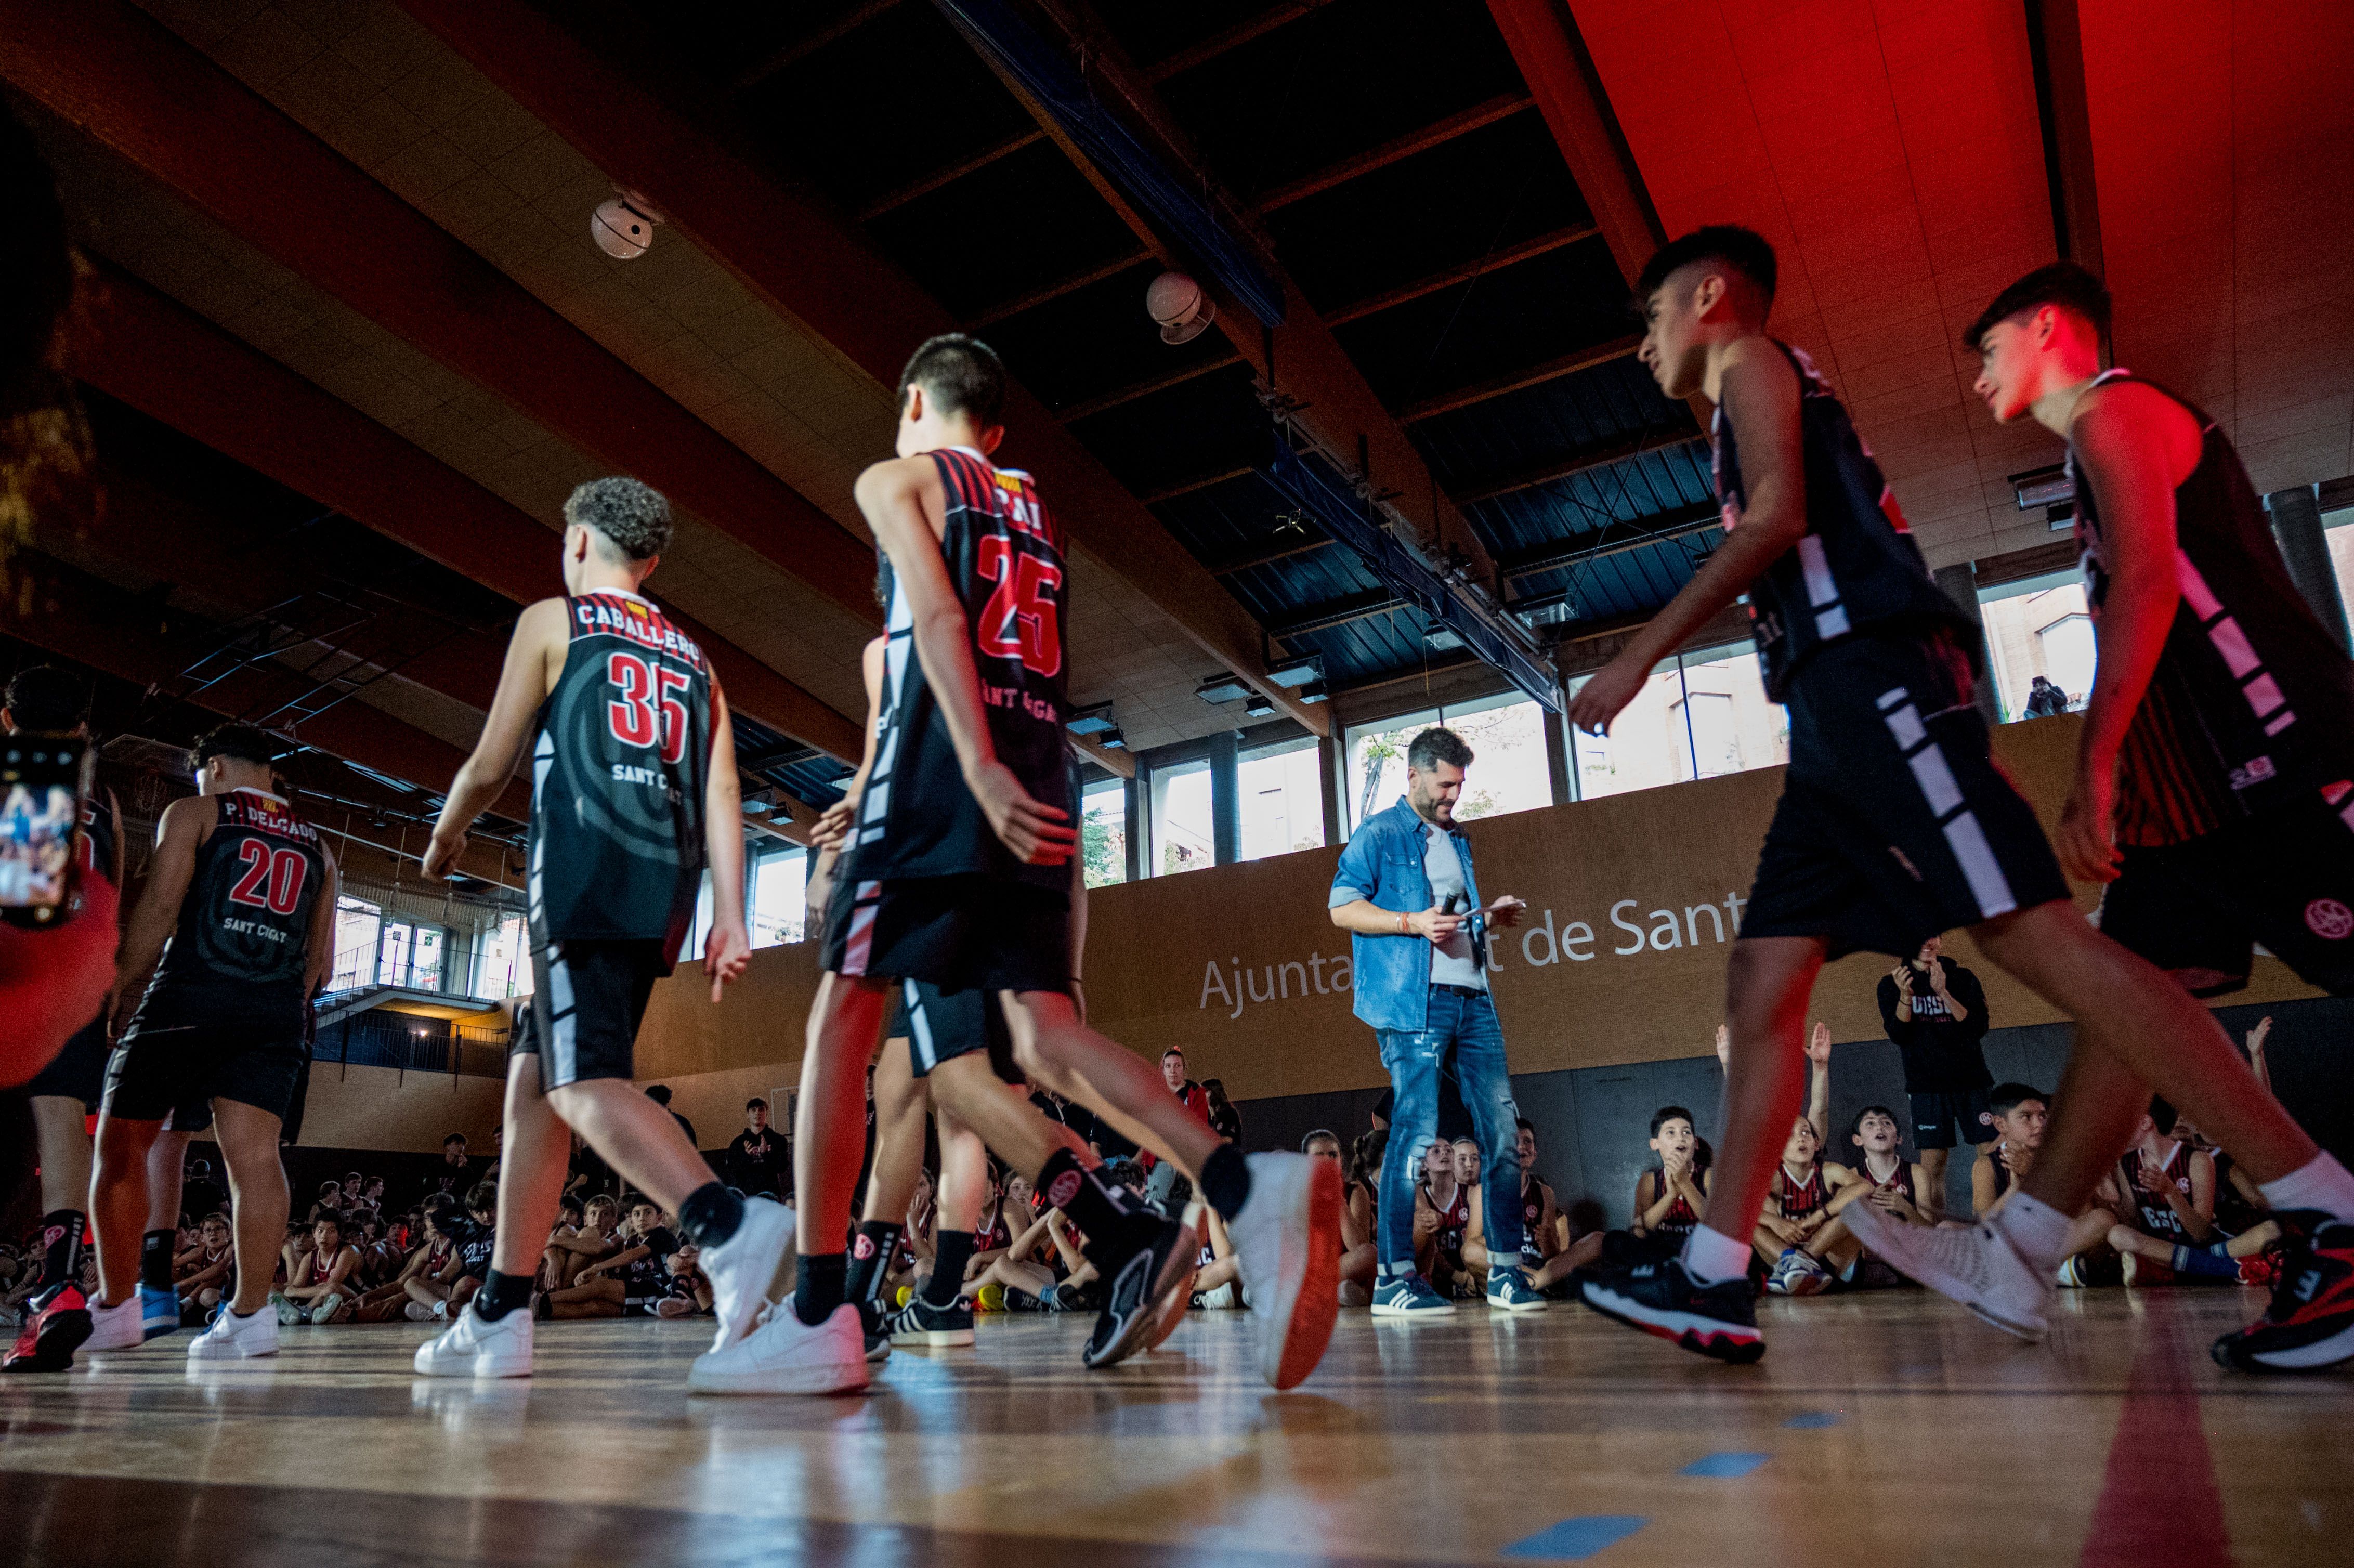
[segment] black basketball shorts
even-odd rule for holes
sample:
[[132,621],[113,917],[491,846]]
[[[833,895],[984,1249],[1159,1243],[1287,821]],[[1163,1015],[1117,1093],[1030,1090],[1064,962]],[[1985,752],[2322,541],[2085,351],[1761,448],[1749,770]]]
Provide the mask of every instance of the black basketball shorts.
[[1942,640],[1857,636],[1825,646],[1800,670],[1788,694],[1791,758],[1785,791],[1766,838],[1741,937],[1807,937],[1825,941],[1831,959],[1860,949],[1909,958],[1927,938],[2070,895],[2065,881],[2031,807],[1990,759],[1986,721],[1971,702],[1971,678],[1962,652]]
[[538,1050],[544,1091],[596,1079],[634,1078],[634,1043],[655,981],[671,971],[666,944],[660,939],[566,939],[537,944],[532,953],[535,984],[530,1031],[518,1028],[514,1049]]
[[281,1119],[287,1117],[304,1061],[302,1001],[296,992],[210,991],[150,988],[106,1065],[102,1106],[105,1114],[128,1120],[160,1121],[170,1116],[175,1131],[199,1130],[210,1123],[209,1102],[221,1097],[254,1107]]
[[998,992],[976,988],[949,991],[926,981],[910,979],[900,981],[895,991],[885,1038],[907,1038],[912,1075],[919,1080],[948,1059],[984,1051],[997,1075],[1010,1084],[1025,1081],[1013,1064],[1011,1033]]
[[1994,1139],[1996,1129],[1979,1118],[1990,1109],[1989,1091],[1984,1086],[1955,1091],[1914,1093],[1907,1095],[1916,1150],[1953,1150],[1960,1140],[1976,1146]]
[[88,1109],[95,1109],[102,1096],[106,1069],[111,1054],[107,1016],[102,1014],[69,1037],[55,1057],[28,1082],[25,1090],[31,1097],[58,1097],[78,1100]]
[[2339,997],[2354,995],[2354,792],[2333,805],[2317,793],[2307,801],[2276,808],[2178,845],[2124,849],[2119,874],[2104,891],[2100,928],[2122,946],[2169,971],[2195,995],[2211,996],[2239,991],[2248,983],[2254,945],[2260,943],[2307,982]]
[[843,881],[828,903],[822,962],[824,970],[846,976],[924,980],[948,992],[964,990],[1067,992],[1071,964],[1068,895],[1019,883],[976,874],[889,881]]

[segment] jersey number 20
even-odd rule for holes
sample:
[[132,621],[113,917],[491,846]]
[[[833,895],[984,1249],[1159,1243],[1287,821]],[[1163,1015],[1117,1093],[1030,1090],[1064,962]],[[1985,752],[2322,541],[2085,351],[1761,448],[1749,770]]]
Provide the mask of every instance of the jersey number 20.
[[239,844],[239,853],[246,863],[245,871],[228,895],[231,902],[255,907],[264,907],[280,916],[292,915],[298,906],[307,871],[307,862],[303,853],[291,848],[274,848],[258,838],[247,838]]
[[641,747],[654,746],[658,733],[663,762],[674,765],[683,759],[688,726],[687,710],[673,694],[686,690],[693,677],[667,665],[650,662],[628,652],[615,652],[609,657],[608,680],[620,693],[608,706],[609,726],[613,736],[626,746]]
[[1057,609],[1053,594],[1063,583],[1062,568],[1034,555],[1013,553],[1006,537],[991,535],[980,539],[975,564],[980,575],[998,584],[981,615],[977,630],[980,650],[991,657],[1019,659],[1028,671],[1042,677],[1053,677],[1061,672],[1062,652]]

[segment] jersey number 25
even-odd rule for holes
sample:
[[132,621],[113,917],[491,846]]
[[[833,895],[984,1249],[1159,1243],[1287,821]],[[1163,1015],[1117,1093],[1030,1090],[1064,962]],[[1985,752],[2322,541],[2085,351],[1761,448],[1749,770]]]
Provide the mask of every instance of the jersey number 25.
[[687,673],[625,652],[614,652],[609,658],[608,679],[620,694],[608,705],[609,726],[614,737],[628,747],[653,747],[659,734],[662,760],[673,766],[682,760],[688,729],[688,714],[674,694],[686,690],[693,679]]
[[979,540],[975,565],[981,576],[998,584],[980,616],[977,630],[981,652],[996,658],[1019,659],[1029,672],[1049,679],[1061,672],[1062,652],[1057,607],[1052,594],[1063,582],[1062,568],[1038,556],[1013,551],[1009,539],[992,534]]

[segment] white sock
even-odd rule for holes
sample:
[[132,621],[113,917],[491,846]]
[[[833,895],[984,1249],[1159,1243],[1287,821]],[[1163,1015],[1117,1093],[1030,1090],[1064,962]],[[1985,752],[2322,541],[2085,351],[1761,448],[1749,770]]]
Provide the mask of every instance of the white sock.
[[2068,1215],[2020,1191],[2013,1194],[1992,1223],[2031,1270],[2041,1277],[2051,1273],[2065,1256],[2072,1223]]
[[2259,1184],[2267,1203],[2274,1210],[2321,1210],[2341,1222],[2354,1222],[2354,1176],[2330,1153],[2323,1151],[2304,1166],[2284,1177]]
[[1702,1224],[1691,1234],[1681,1255],[1687,1272],[1702,1286],[1712,1285],[1743,1276],[1747,1272],[1751,1250],[1747,1245]]

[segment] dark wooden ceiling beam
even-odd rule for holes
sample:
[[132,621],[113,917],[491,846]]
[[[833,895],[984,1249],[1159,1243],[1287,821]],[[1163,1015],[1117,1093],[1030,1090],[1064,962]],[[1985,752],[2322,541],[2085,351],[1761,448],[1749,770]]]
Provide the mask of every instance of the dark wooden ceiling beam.
[[1551,484],[1606,467],[1648,451],[1667,450],[1702,440],[1687,433],[1664,438],[1655,432],[1638,432],[1618,440],[1452,493],[1458,504],[1467,506]]
[[1401,425],[1414,423],[1571,375],[1634,354],[1640,342],[1639,337],[1628,336],[1581,350],[1411,403],[1396,411]]
[[1076,403],[1056,411],[1055,418],[1066,426],[1244,362],[1240,354],[1228,353]]
[[737,75],[731,83],[731,90],[738,94],[780,72],[898,6],[903,0],[865,0],[838,20],[801,39],[779,48]]
[[1326,324],[1335,327],[1383,312],[1595,237],[1599,231],[1590,224],[1557,228],[1338,308],[1324,314]]
[[1139,494],[1138,499],[1146,505],[1158,504],[1251,475],[1257,470],[1245,464],[1199,475]]
[[[1613,523],[1597,531],[1603,537],[1524,556],[1504,567],[1504,576],[1511,580],[1577,567],[1655,545],[1675,541],[1722,526],[1721,509],[1712,502],[1693,503],[1622,524]],[[1539,596],[1531,599],[1512,601],[1507,608],[1518,611],[1558,596]]]
[[[954,326],[949,313],[853,228],[770,178],[525,0],[399,0],[406,9],[503,90],[616,180],[647,194],[670,223],[738,278],[753,294],[805,324],[886,388],[895,385],[907,353],[926,337]],[[1330,730],[1329,714],[1267,677],[1260,625],[1029,391],[1016,383],[1007,387],[1007,451],[1049,478],[1051,503],[1073,543],[1150,600],[1201,648],[1319,736]],[[871,583],[870,554],[861,567]]]
[[1316,11],[1332,0],[1287,0],[1180,50],[1143,69],[1146,76],[1156,84],[1210,61]]
[[1329,537],[1316,537],[1282,547],[1271,549],[1252,556],[1235,558],[1217,564],[1210,569],[1222,578],[1323,550],[1335,542]]
[[1329,630],[1413,607],[1384,588],[1342,597],[1305,608],[1298,613],[1268,625],[1268,635],[1284,640]]
[[964,324],[968,331],[977,331],[1136,268],[1154,259],[1149,251],[1137,249],[1093,265],[991,306],[969,317]]
[[[101,258],[85,333],[74,344],[72,370],[101,390],[245,465],[522,605],[563,591],[555,531],[309,381]],[[673,610],[673,617],[710,655],[732,705],[754,720],[853,763],[864,748],[861,726],[691,617]]]
[[863,620],[874,617],[872,548],[504,273],[127,0],[80,0],[64,7],[39,0],[0,0],[0,76],[286,268],[613,468],[635,474]]
[[1267,213],[1379,170],[1526,110],[1536,101],[1527,91],[1504,93],[1422,128],[1282,184],[1260,194],[1255,205],[1258,213]]
[[1044,132],[1035,129],[1009,137],[956,163],[936,170],[879,196],[857,209],[854,215],[859,222],[868,222],[1044,140]]

